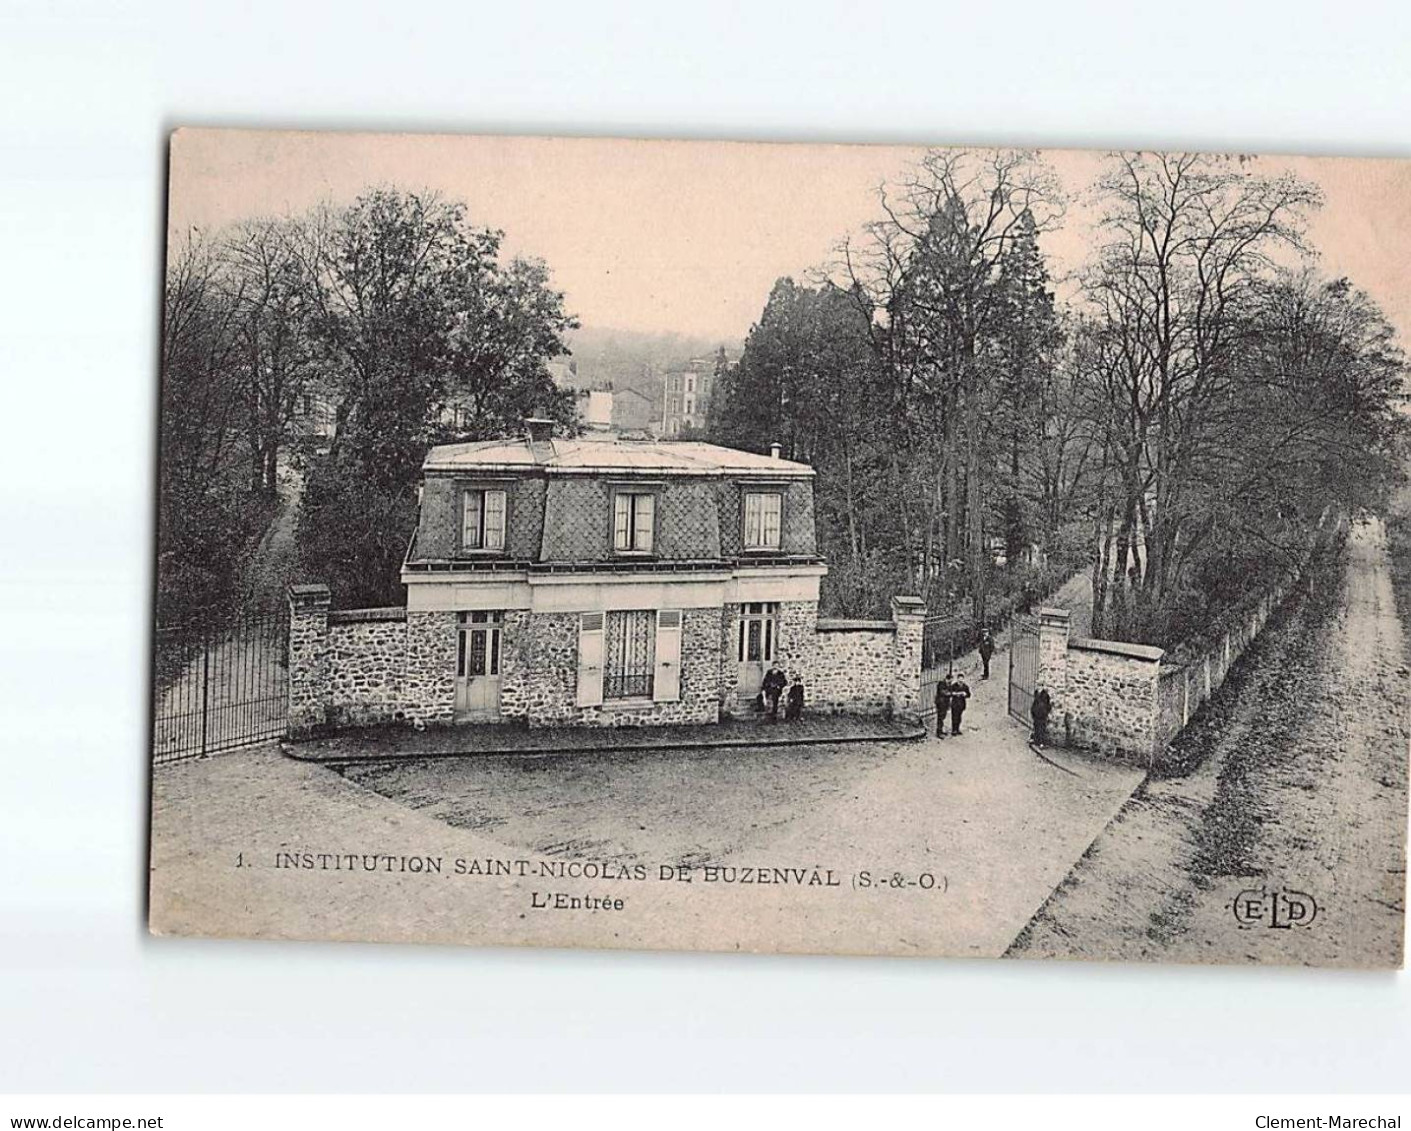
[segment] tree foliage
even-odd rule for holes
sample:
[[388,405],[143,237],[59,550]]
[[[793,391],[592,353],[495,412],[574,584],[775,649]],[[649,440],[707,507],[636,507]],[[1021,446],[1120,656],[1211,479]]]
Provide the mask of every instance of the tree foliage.
[[174,256],[168,272],[163,367],[159,616],[189,615],[237,596],[242,561],[276,506],[280,458],[296,433],[298,399],[308,391],[334,405],[337,423],[327,449],[308,458],[296,540],[304,573],[330,584],[341,604],[379,604],[400,601],[399,565],[415,522],[417,479],[426,448],[441,440],[482,438],[518,431],[525,415],[546,415],[571,429],[577,421],[572,397],[554,386],[544,362],[567,351],[563,336],[576,325],[542,262],[501,257],[502,232],[469,224],[464,205],[434,195],[380,187],[341,207],[326,206],[301,217],[246,221],[213,236],[194,238]]
[[1168,645],[1192,634],[1305,547],[1326,512],[1378,505],[1398,475],[1401,430],[1387,403],[1405,377],[1404,359],[1385,316],[1351,282],[1318,276],[1304,235],[1307,216],[1321,204],[1315,188],[1293,176],[1262,176],[1248,161],[1196,155],[1112,154],[1088,194],[1099,221],[1095,246],[1067,303],[1058,301],[1043,252],[1043,238],[1064,220],[1065,199],[1040,158],[1030,152],[929,154],[909,176],[880,193],[878,219],[843,245],[830,282],[808,287],[780,279],[721,389],[711,427],[716,439],[761,451],[773,439],[816,466],[820,541],[831,566],[824,596],[836,612],[878,613],[890,592],[912,588],[935,609],[968,600],[978,614],[994,586],[1033,590],[1036,567],[1056,581],[1080,567],[1092,569],[1093,632]]
[[777,441],[786,457],[809,463],[816,468],[815,517],[821,546],[831,565],[825,585],[829,602],[839,608],[885,610],[889,597],[905,585],[895,557],[888,552],[895,542],[895,486],[889,477],[889,405],[858,302],[831,283],[812,288],[785,277],[776,283],[758,323],[750,330],[742,357],[733,368],[718,362],[709,429],[712,440],[748,450],[764,451]]
[[160,624],[228,613],[239,590],[241,566],[251,543],[271,515],[263,489],[263,462],[252,442],[249,355],[251,280],[228,269],[224,243],[193,232],[171,252],[164,291],[159,439],[156,614]]
[[1307,214],[1321,203],[1314,187],[1292,176],[1264,177],[1235,159],[1185,154],[1113,154],[1095,189],[1104,205],[1103,238],[1083,282],[1089,341],[1086,408],[1100,442],[1093,586],[1094,628],[1125,638],[1164,643],[1180,637],[1192,622],[1206,616],[1220,577],[1252,579],[1303,545],[1325,509],[1355,504],[1353,497],[1393,476],[1386,392],[1401,367],[1383,316],[1347,283],[1321,284],[1308,269],[1289,270],[1306,259],[1304,231]]

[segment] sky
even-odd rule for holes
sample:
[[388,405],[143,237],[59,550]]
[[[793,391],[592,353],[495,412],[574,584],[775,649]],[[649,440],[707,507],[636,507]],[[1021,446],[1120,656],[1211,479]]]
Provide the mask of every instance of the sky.
[[[346,202],[374,184],[433,189],[466,203],[471,222],[504,230],[506,252],[543,257],[572,310],[586,326],[739,341],[758,317],[777,277],[801,278],[830,260],[839,241],[879,215],[878,187],[903,175],[926,150],[899,146],[254,131],[185,129],[172,135],[168,236],[177,239],[191,227],[213,229],[247,217],[298,213],[319,202]],[[1346,275],[1382,305],[1405,344],[1411,344],[1411,162],[1379,159],[1261,157],[1260,170],[1291,169],[1320,186],[1326,203],[1310,224],[1309,235],[1327,274]],[[1044,248],[1055,276],[1081,265],[1094,241],[1092,210],[1079,201],[1070,206],[1063,229],[1045,237]],[[1047,149],[1044,154],[1067,192],[1081,195],[1100,169],[1100,153]]]

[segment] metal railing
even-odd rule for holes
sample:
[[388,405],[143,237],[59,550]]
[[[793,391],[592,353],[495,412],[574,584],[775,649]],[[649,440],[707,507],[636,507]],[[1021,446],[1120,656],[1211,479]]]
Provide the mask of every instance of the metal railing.
[[240,617],[226,624],[210,623],[158,627],[155,636],[152,754],[154,764],[170,763],[264,741],[284,734],[287,720],[288,613],[282,611],[265,615]]
[[654,695],[654,678],[652,674],[607,674],[604,678],[604,699],[649,698]]

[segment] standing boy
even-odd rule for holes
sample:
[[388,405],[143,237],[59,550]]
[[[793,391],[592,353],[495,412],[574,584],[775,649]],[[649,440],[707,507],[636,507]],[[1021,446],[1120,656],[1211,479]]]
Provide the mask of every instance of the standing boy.
[[971,691],[963,678],[957,677],[951,684],[951,697],[950,701],[951,719],[951,731],[953,735],[960,735],[962,718]]
[[951,706],[951,684],[948,676],[942,676],[935,688],[936,732],[936,738],[944,738],[946,733],[945,728],[947,715]]
[[777,719],[780,698],[788,682],[785,673],[776,662],[765,675],[762,686],[770,718]]

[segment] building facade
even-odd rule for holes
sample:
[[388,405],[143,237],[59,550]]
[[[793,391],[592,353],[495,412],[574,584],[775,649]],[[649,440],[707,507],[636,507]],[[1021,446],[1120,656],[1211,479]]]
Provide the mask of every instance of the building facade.
[[623,386],[614,390],[611,411],[611,422],[614,429],[620,432],[655,433],[657,429],[656,413],[652,400],[646,393],[633,386]]
[[444,660],[439,716],[467,722],[522,718],[532,725],[575,723],[712,722],[755,696],[768,664],[788,652],[785,635],[816,614],[819,582],[826,569],[816,552],[811,469],[798,463],[702,444],[544,438],[518,442],[473,443],[436,448],[426,457],[420,522],[401,576],[407,588],[407,617]]
[[704,429],[707,423],[714,381],[716,360],[699,358],[664,373],[662,435],[669,438]]
[[827,570],[815,547],[812,468],[803,464],[703,443],[551,438],[543,421],[524,440],[463,443],[433,448],[424,462],[419,521],[400,574],[408,593],[405,608],[329,612],[329,590],[316,584],[291,591],[290,724],[296,734],[327,724],[520,722],[529,726],[707,724],[754,709],[765,672],[775,663],[804,680],[809,709],[909,716],[918,714],[923,605],[916,598],[897,598],[890,621],[826,621],[818,617],[819,582]]

